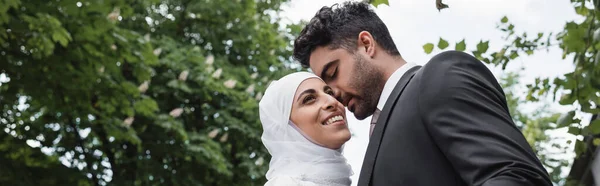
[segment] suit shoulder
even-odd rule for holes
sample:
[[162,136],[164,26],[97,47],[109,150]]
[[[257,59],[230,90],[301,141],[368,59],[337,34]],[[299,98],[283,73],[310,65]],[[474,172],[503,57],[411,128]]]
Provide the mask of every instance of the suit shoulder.
[[419,80],[423,85],[419,87],[421,92],[431,92],[432,95],[425,94],[424,97],[440,95],[444,91],[442,87],[457,86],[464,83],[463,80],[468,76],[482,76],[478,74],[489,70],[484,64],[473,56],[464,52],[456,51],[446,51],[436,55],[429,60],[421,69]]
[[453,65],[469,63],[471,64],[475,63],[476,64],[484,64],[473,56],[464,52],[458,51],[446,51],[436,55],[429,60],[425,66],[427,68],[437,68],[435,69],[443,68],[447,68]]
[[436,55],[429,60],[422,68],[422,76],[428,76],[423,78],[430,79],[431,74],[436,74],[438,75],[452,73],[457,71],[451,69],[461,69],[471,71],[475,71],[488,70],[484,63],[479,60],[473,56],[467,53],[458,51],[446,51]]

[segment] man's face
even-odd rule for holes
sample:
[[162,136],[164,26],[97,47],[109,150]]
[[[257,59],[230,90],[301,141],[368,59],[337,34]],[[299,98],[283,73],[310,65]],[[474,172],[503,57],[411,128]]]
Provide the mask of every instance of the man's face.
[[309,64],[313,72],[320,77],[334,90],[336,98],[353,113],[357,119],[361,120],[373,114],[377,106],[377,104],[385,83],[383,75],[369,60],[367,56],[357,51],[353,54],[342,48],[336,49],[330,49],[326,46],[318,47],[311,53]]

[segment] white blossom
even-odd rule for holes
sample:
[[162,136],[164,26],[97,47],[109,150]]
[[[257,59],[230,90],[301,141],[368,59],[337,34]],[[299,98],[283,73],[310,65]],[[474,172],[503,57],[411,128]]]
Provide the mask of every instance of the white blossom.
[[184,71],[180,73],[178,79],[182,81],[185,81],[187,79],[189,72],[188,70],[184,70]]
[[138,90],[142,93],[146,92],[149,87],[149,81],[144,81],[138,88]]
[[260,92],[256,94],[255,99],[257,100],[261,100],[263,95],[262,92]]
[[264,159],[261,157],[259,157],[255,162],[255,164],[259,166],[263,164],[264,163]]
[[244,90],[248,93],[250,93],[254,92],[255,86],[253,83],[252,85],[248,86],[246,90]]
[[127,118],[123,121],[124,125],[128,127],[131,126],[132,122],[133,124],[134,118],[135,117],[131,116]]
[[253,79],[257,78],[258,74],[259,73],[253,73],[250,77]]
[[174,110],[170,111],[169,115],[171,115],[173,117],[179,117],[183,112],[183,108],[175,108],[177,109],[172,109]]
[[220,130],[218,129],[213,129],[212,131],[208,133],[208,137],[212,139],[213,138],[215,138],[218,134]]
[[237,82],[235,80],[229,79],[231,80],[226,80],[228,81],[224,82],[225,87],[230,88],[236,87],[235,86]]
[[117,46],[114,44],[111,45],[111,50],[117,50]]
[[219,78],[220,77],[222,73],[222,69],[220,68],[216,70],[212,75],[213,78]]
[[226,142],[228,138],[228,133],[226,133],[220,138],[220,142]]
[[102,66],[98,69],[99,73],[103,73],[105,71],[105,67],[103,66]]
[[205,63],[209,65],[212,65],[214,62],[214,56],[213,55],[209,55],[208,57],[207,55],[206,62]]
[[115,8],[110,14],[108,14],[107,18],[112,21],[114,21],[118,20],[118,19],[120,15],[120,10],[119,8]]
[[158,49],[153,50],[153,54],[157,56],[159,56],[161,54],[162,50],[161,48],[156,48]]

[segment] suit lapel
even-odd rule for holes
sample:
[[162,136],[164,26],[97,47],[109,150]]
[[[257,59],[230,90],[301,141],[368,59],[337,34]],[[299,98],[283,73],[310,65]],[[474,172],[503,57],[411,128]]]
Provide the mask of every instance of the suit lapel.
[[370,184],[372,175],[373,168],[377,155],[383,135],[383,131],[384,131],[386,127],[392,110],[400,95],[404,90],[410,80],[411,80],[415,73],[422,66],[417,66],[408,70],[401,78],[398,82],[396,86],[388,98],[384,107],[380,114],[376,124],[369,142],[363,163],[358,183],[358,186],[366,186]]

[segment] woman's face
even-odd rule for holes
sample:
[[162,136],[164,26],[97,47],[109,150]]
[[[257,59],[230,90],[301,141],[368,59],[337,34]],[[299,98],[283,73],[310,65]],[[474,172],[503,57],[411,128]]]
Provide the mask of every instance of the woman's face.
[[310,78],[303,81],[298,87],[294,97],[290,120],[301,130],[317,144],[333,149],[339,149],[345,142],[349,140],[351,136],[347,123],[344,106],[333,97],[333,90],[321,80],[317,78]]

